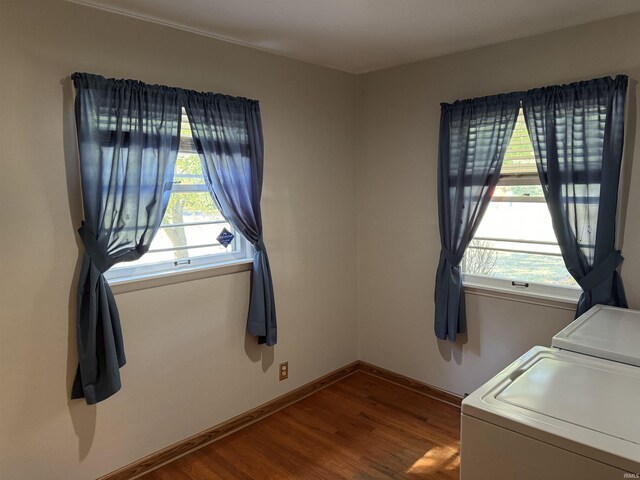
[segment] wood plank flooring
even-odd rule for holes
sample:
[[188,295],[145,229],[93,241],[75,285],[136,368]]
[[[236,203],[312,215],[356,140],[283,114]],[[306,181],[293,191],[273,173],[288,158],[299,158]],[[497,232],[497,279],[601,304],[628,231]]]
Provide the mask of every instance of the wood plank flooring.
[[358,372],[271,416],[143,476],[144,480],[255,480],[288,479],[329,480],[338,479],[459,479],[459,440],[460,412],[457,408],[364,373]]

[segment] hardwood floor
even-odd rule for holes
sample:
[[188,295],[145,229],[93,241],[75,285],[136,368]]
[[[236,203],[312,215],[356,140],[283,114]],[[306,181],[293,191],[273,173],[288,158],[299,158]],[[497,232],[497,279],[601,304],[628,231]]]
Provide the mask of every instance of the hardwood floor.
[[322,480],[345,479],[457,479],[459,475],[459,440],[460,412],[457,408],[364,373],[358,372],[273,415],[141,477],[145,480],[238,480],[305,479]]

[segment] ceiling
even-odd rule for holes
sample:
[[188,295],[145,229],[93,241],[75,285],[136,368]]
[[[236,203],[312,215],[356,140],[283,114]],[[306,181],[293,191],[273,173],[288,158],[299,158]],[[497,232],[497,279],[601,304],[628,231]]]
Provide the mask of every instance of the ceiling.
[[464,50],[550,31],[632,12],[640,11],[640,1],[636,0],[70,0],[76,2],[183,29],[307,62],[353,73],[362,73]]

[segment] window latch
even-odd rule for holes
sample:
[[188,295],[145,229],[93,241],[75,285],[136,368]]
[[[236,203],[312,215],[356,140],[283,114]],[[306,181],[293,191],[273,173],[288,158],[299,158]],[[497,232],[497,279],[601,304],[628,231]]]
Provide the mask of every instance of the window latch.
[[511,282],[512,286],[522,288],[527,288],[529,287],[529,283],[525,282],[513,281]]
[[189,259],[180,259],[182,260],[178,260],[174,261],[174,266],[190,265],[191,264],[191,260]]

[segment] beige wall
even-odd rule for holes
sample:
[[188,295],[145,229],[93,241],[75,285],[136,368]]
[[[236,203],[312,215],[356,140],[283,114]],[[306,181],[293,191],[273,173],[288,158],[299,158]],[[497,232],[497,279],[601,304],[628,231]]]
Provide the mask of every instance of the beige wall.
[[[433,334],[433,301],[434,281],[439,252],[436,186],[436,169],[440,103],[462,99],[623,73],[640,80],[640,15],[635,14],[372,73],[359,77],[358,200],[358,290],[359,358],[457,393],[470,392],[533,345],[549,345],[552,336],[573,318],[570,311],[467,295],[468,341],[455,344],[438,341]],[[626,258],[623,273],[631,306],[640,307],[640,218],[635,207],[640,203],[640,165],[637,160],[632,175],[624,250]],[[640,153],[638,130],[627,133],[631,137],[636,133],[636,160]]]
[[[0,5],[0,126],[2,161],[0,203],[1,256],[0,407],[0,476],[3,480],[88,479],[96,477],[247,410],[344,365],[356,360],[355,245],[355,77],[181,31],[60,1],[1,0]],[[261,101],[265,137],[264,228],[272,265],[280,331],[276,348],[260,348],[244,334],[250,273],[243,273],[118,295],[128,361],[122,372],[123,390],[107,401],[90,408],[81,401],[67,401],[75,362],[72,304],[78,247],[75,232],[81,219],[69,74],[80,71],[255,98]],[[279,384],[276,364],[289,360],[291,378]]]

